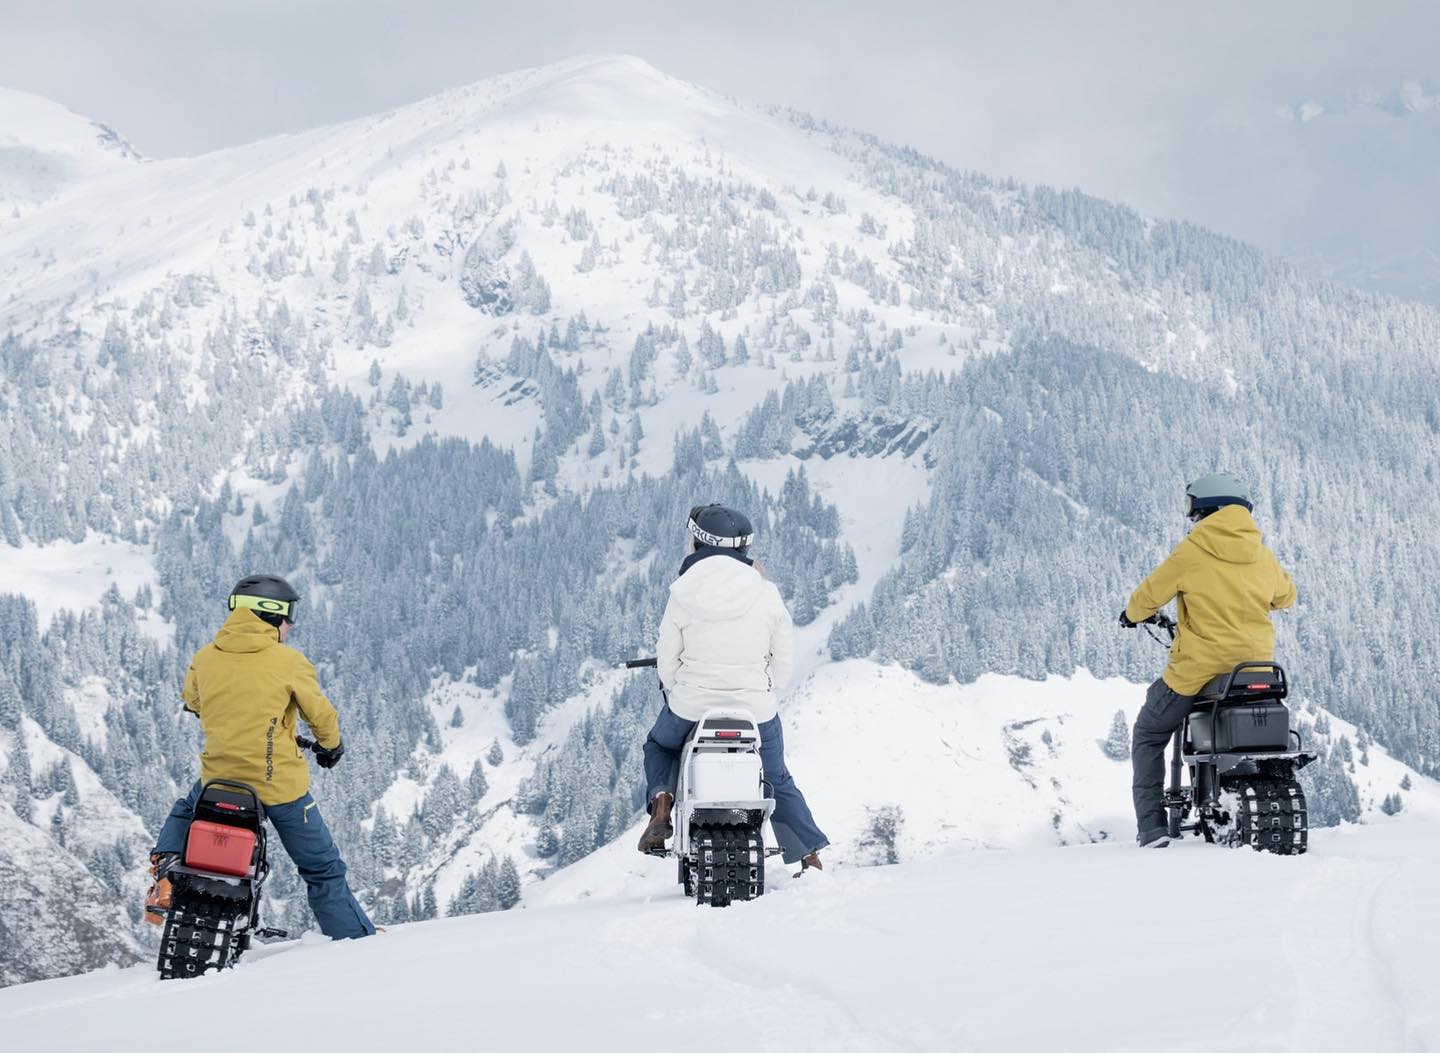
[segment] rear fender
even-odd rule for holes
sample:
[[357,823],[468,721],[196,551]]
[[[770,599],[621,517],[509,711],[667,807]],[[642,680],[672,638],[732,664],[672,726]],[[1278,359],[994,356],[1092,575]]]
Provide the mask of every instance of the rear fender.
[[[706,711],[698,721],[682,747],[673,822],[675,830],[674,851],[684,856],[690,852],[690,827],[697,810],[713,813],[732,813],[738,817],[758,815],[760,823],[773,812],[774,802],[766,796],[762,779],[763,766],[759,754],[761,736],[758,723],[749,711],[715,708]],[[706,798],[697,783],[707,780],[722,791],[719,795]]]

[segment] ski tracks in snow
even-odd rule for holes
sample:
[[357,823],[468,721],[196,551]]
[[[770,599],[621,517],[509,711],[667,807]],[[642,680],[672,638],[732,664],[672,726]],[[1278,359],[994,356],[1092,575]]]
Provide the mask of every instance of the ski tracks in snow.
[[[1290,1048],[1295,1051],[1368,1050],[1377,1053],[1420,1053],[1431,1048],[1409,1032],[1405,1002],[1401,998],[1393,965],[1376,936],[1376,907],[1401,865],[1391,861],[1333,857],[1314,860],[1314,870],[1290,894],[1283,932],[1283,950],[1294,980],[1294,1022]],[[1254,986],[1257,992],[1265,990],[1262,981]]]
[[[737,939],[710,926],[698,925],[693,934],[693,950],[704,961],[725,963],[731,972],[752,975],[759,986],[781,1005],[814,1006],[823,1027],[808,1034],[806,1048],[817,1048],[828,1030],[839,1027],[839,1035],[858,1041],[854,1048],[875,1053],[905,1053],[941,1049],[960,1050],[953,1034],[938,1032],[923,1039],[902,1037],[897,1026],[880,1031],[853,1008],[855,1000],[840,974],[864,972],[864,949],[885,939],[885,934],[853,920],[839,920],[844,892],[836,888],[831,874],[806,875],[806,885],[783,888],[783,897],[767,892],[767,907],[785,912],[783,929],[757,916],[744,918],[746,932],[753,934],[751,938]],[[858,960],[815,960],[826,955],[821,944],[807,940],[807,934],[824,929],[829,942],[842,941],[854,949]],[[803,968],[792,967],[802,955],[812,960]],[[904,1030],[914,1031],[919,1022],[909,1021]],[[787,884],[794,879],[787,876],[780,880]]]
[[[637,924],[635,918],[607,923],[601,934],[616,969],[633,975],[654,977],[656,991],[664,991],[637,1030],[684,1036],[683,1045],[700,1053],[745,1048],[783,1053],[812,1048],[859,1053],[907,1052],[917,1047],[897,1045],[869,1032],[844,1004],[812,983],[797,984],[810,970],[786,970],[780,948],[789,943],[779,935],[793,926],[792,920],[770,925],[759,916],[767,913],[773,920],[779,897],[773,891],[754,904],[738,904],[724,910],[697,907],[689,899],[673,904],[652,903],[653,923]],[[673,997],[676,990],[686,992],[683,998]],[[792,908],[792,897],[783,897]]]

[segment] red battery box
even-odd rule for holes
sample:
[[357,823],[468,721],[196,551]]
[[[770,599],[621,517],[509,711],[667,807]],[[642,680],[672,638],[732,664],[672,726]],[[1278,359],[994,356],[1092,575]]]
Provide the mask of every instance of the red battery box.
[[198,820],[191,823],[185,853],[185,865],[194,869],[241,877],[249,875],[257,839],[254,831],[207,821]]

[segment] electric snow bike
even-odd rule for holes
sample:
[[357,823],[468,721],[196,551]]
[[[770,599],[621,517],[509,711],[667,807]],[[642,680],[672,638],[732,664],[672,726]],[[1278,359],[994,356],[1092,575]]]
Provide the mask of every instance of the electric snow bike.
[[[167,873],[172,885],[171,906],[166,913],[157,962],[161,979],[189,978],[234,966],[256,938],[287,938],[286,930],[260,926],[259,917],[263,886],[269,874],[264,806],[252,786],[232,780],[216,779],[205,783],[197,800],[181,862]],[[315,742],[297,737],[297,747],[313,751]]]
[[[1308,846],[1308,817],[1305,796],[1295,774],[1317,758],[1304,750],[1299,732],[1291,728],[1286,699],[1289,685],[1284,669],[1274,661],[1244,662],[1207,683],[1196,697],[1195,707],[1174,737],[1166,802],[1169,835],[1175,839],[1192,832],[1210,842],[1286,855],[1304,854]],[[1153,639],[1169,646],[1147,627],[1153,624],[1165,631],[1173,643],[1177,625],[1165,614],[1156,614],[1144,623]],[[1189,785],[1182,785],[1182,767],[1188,769]]]
[[[682,746],[679,759],[679,775],[672,815],[675,832],[669,848],[652,851],[653,855],[678,859],[678,879],[686,894],[701,904],[716,906],[758,898],[765,892],[765,861],[768,856],[779,854],[780,848],[764,846],[763,826],[775,806],[763,783],[759,727],[746,711],[711,709],[702,716]],[[655,658],[627,661],[626,668],[655,668]]]

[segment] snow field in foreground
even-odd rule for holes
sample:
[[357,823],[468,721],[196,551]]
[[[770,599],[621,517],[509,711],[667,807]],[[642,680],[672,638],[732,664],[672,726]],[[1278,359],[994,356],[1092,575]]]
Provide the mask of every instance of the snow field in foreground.
[[[158,1034],[184,1035],[208,1051],[329,1047],[355,1053],[409,1048],[421,1037],[427,1050],[633,1050],[673,1044],[687,1050],[1205,1050],[1411,1050],[1440,1043],[1440,1007],[1432,950],[1440,933],[1440,894],[1431,877],[1440,858],[1436,824],[1417,819],[1318,832],[1310,856],[1286,859],[1187,842],[1158,853],[1117,845],[948,853],[923,863],[777,878],[773,892],[757,902],[715,911],[690,905],[659,866],[646,888],[622,898],[408,925],[361,943],[328,944],[315,938],[257,951],[232,973],[162,985],[146,965],[0,990],[0,1030],[13,1050],[151,1050]],[[253,1028],[244,1026],[246,1007],[257,1007]]]

